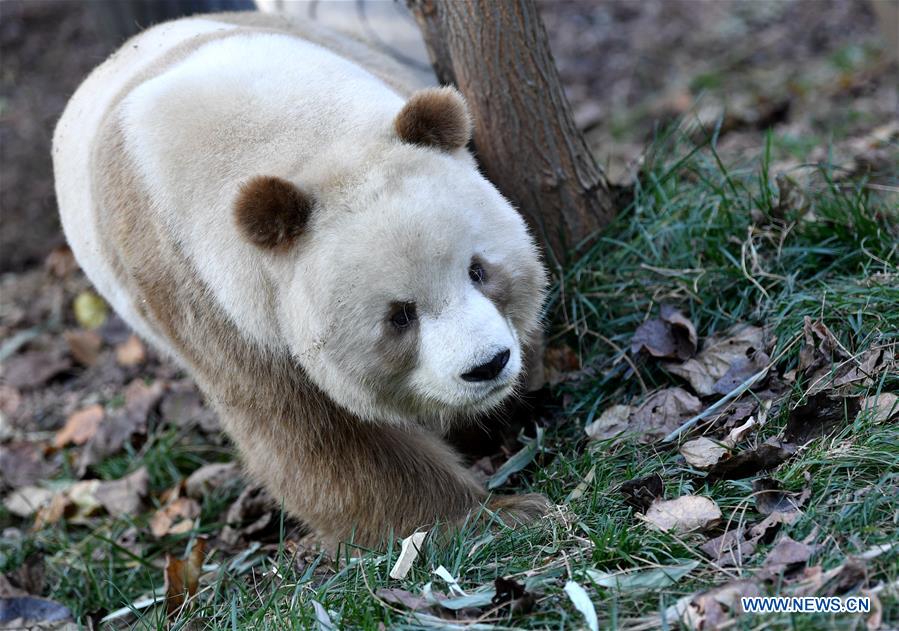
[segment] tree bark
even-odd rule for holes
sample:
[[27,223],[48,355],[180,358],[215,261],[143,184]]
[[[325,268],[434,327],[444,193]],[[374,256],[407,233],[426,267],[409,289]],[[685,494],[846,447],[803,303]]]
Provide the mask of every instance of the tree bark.
[[521,211],[545,247],[551,262],[564,263],[614,217],[614,209],[609,187],[574,120],[549,49],[548,39],[534,0],[406,0],[421,29],[434,68],[440,83],[455,84],[466,98],[474,119],[474,148],[486,175]]

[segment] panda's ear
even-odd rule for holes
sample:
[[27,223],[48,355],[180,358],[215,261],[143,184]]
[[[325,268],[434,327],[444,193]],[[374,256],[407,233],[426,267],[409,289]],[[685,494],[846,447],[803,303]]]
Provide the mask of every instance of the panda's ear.
[[303,192],[292,183],[280,178],[268,176],[258,176],[241,185],[235,204],[235,220],[241,235],[251,243],[263,249],[288,248],[304,230],[309,220],[314,202],[313,198]]
[[426,89],[415,92],[396,117],[394,125],[398,135],[402,140],[413,144],[433,147],[446,151],[451,151],[466,145],[471,138],[472,130],[472,121],[466,104],[463,97],[455,88],[448,87]]

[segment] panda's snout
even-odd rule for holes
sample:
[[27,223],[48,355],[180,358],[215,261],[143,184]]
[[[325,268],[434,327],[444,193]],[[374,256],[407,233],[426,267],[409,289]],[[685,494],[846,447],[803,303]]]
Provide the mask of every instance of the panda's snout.
[[493,380],[499,375],[508,363],[511,353],[510,349],[506,348],[498,352],[487,362],[477,366],[462,374],[461,377],[464,381],[473,382],[480,382]]

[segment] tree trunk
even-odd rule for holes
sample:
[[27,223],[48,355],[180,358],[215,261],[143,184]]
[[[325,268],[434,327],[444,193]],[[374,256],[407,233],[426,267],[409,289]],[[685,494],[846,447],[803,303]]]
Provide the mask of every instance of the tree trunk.
[[456,85],[466,98],[474,119],[474,142],[476,155],[488,178],[519,208],[546,248],[550,262],[563,263],[614,217],[613,203],[605,177],[576,126],[549,49],[548,39],[534,0],[406,0],[421,29],[439,82]]

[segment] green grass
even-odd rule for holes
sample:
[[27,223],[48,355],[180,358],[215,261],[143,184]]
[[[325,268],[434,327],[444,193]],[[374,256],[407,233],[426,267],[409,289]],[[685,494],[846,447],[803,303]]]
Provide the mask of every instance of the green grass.
[[[583,584],[595,604],[601,628],[648,628],[660,626],[658,615],[682,596],[752,574],[770,545],[761,546],[742,569],[718,570],[698,550],[704,535],[673,536],[647,529],[615,491],[622,481],[656,472],[663,476],[667,498],[693,492],[714,498],[728,520],[754,521],[751,479],[704,483],[671,446],[584,444],[583,427],[609,404],[641,401],[645,390],[681,383],[653,362],[637,361],[638,377],[624,355],[636,327],[665,303],[675,304],[692,319],[702,337],[741,322],[770,325],[784,354],[777,367],[782,372],[796,366],[803,317],[821,318],[851,353],[899,336],[899,275],[896,268],[899,227],[895,197],[879,197],[861,181],[836,181],[825,167],[804,191],[808,213],[792,208],[776,220],[777,190],[767,171],[779,144],[770,139],[760,158],[748,164],[724,164],[711,145],[687,150],[670,136],[658,139],[632,202],[589,251],[567,269],[558,271],[548,310],[551,343],[572,345],[591,375],[557,387],[557,421],[548,429],[539,461],[509,483],[502,491],[540,491],[562,506],[556,515],[529,529],[467,528],[444,546],[428,543],[409,575],[400,582],[387,577],[398,552],[349,554],[334,561],[313,554],[299,563],[282,545],[278,550],[251,549],[236,557],[212,553],[195,607],[174,622],[174,629],[309,629],[317,627],[313,601],[320,602],[340,629],[423,628],[445,622],[382,603],[373,593],[381,587],[400,587],[418,595],[428,582],[441,591],[447,587],[430,572],[442,564],[469,592],[491,586],[496,576],[514,577],[538,595],[535,606],[527,617],[485,607],[479,624],[507,628],[561,629],[585,626],[562,589],[568,578]],[[799,490],[810,482],[812,493],[800,520],[780,531],[798,540],[814,532],[820,548],[808,564],[830,569],[875,545],[899,540],[899,424],[860,419],[809,447],[772,474],[786,489]],[[217,518],[234,494],[207,498],[197,532],[153,542],[145,521],[106,520],[89,527],[66,524],[2,541],[0,571],[10,571],[35,554],[46,557],[51,596],[70,606],[82,624],[134,601],[162,586],[161,561],[166,551],[180,555],[196,536],[222,528]],[[102,477],[115,478],[146,464],[154,491],[166,489],[203,462],[221,460],[222,449],[186,442],[176,431],[160,428],[141,451],[113,458],[99,466]],[[696,560],[700,565],[672,586],[641,592],[617,591],[592,584],[586,569],[611,571],[673,565]],[[864,624],[857,615],[740,617],[735,628],[858,628]],[[899,549],[868,563],[871,585],[899,581]],[[142,628],[166,628],[164,611],[153,606],[121,620]],[[895,588],[880,593],[885,625],[899,625],[899,603]],[[131,527],[146,547],[137,557],[115,542]],[[779,433],[789,407],[784,404],[754,441]],[[870,392],[899,392],[899,374],[884,374]],[[592,470],[594,478],[578,500],[565,500]],[[798,383],[786,397],[799,401],[805,384]],[[459,628],[478,628],[469,620],[458,620]]]

